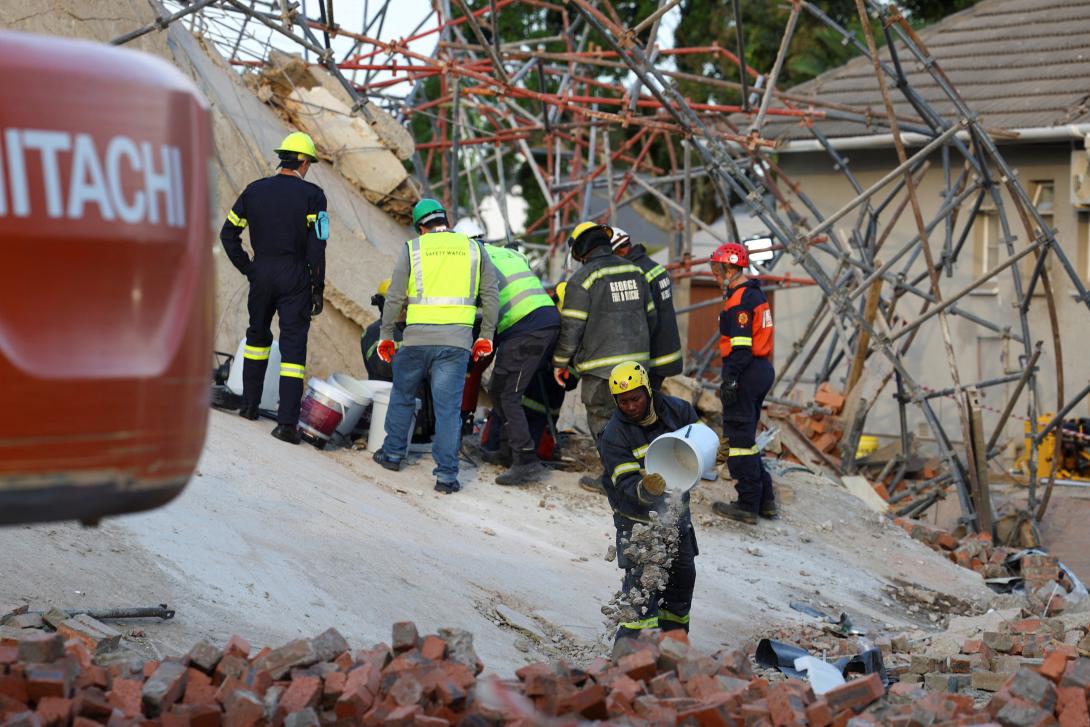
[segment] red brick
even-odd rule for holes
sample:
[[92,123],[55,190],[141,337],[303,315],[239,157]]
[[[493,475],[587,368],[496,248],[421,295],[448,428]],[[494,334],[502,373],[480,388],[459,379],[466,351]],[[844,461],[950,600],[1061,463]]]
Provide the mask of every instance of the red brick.
[[770,690],[767,700],[771,720],[774,727],[787,727],[804,724],[805,720],[805,706],[799,695],[793,692],[791,688],[784,683],[780,683]]
[[144,679],[149,678],[155,671],[158,667],[160,663],[159,661],[148,661],[143,663],[142,670],[142,675]]
[[983,641],[976,639],[968,640],[963,643],[960,651],[964,654],[971,654],[980,653],[983,646]]
[[36,663],[48,663],[59,659],[64,656],[65,650],[63,636],[42,632],[34,632],[18,638],[18,657],[20,661]]
[[107,696],[109,704],[120,711],[126,718],[134,718],[141,714],[142,692],[143,683],[137,680],[121,679],[115,679]]
[[323,675],[323,700],[333,704],[343,693],[346,685],[347,677],[346,673],[339,671],[330,673]]
[[224,649],[224,656],[229,655],[244,659],[248,659],[251,648],[250,643],[243,637],[236,635],[232,635]]
[[1039,674],[1058,684],[1066,669],[1068,658],[1063,652],[1058,651],[1054,651],[1047,655],[1044,661],[1038,669]]
[[683,686],[687,695],[695,699],[704,700],[722,692],[720,684],[716,678],[705,675],[701,675],[690,680]]
[[656,660],[652,650],[644,650],[622,657],[618,662],[618,667],[634,680],[649,680],[655,677],[657,673]]
[[601,685],[595,684],[582,689],[561,701],[557,711],[559,715],[570,713],[576,713],[593,720],[606,720],[609,716],[606,706],[605,691]]
[[160,721],[161,727],[191,727],[190,719],[189,715],[182,713],[166,712],[160,716]]
[[65,647],[65,653],[77,662],[81,670],[90,668],[93,664],[93,659],[92,655],[82,641],[73,639],[66,642]]
[[158,665],[152,675],[143,685],[142,694],[143,705],[149,716],[156,716],[167,709],[181,698],[184,693],[187,682],[188,667],[180,661],[165,661]]
[[28,702],[28,695],[27,682],[25,678],[21,676],[9,675],[0,675],[0,694],[23,703]]
[[244,686],[241,680],[235,677],[230,677],[218,686],[216,694],[216,701],[221,704],[225,705],[233,692],[240,689]]
[[14,645],[5,645],[0,647],[0,665],[6,665],[14,663],[18,660],[18,647]]
[[191,667],[187,670],[187,687],[197,684],[212,685],[212,677],[199,669]]
[[402,674],[388,691],[388,696],[396,702],[399,706],[403,706],[420,703],[424,694],[424,689],[419,679],[410,672]]
[[337,655],[333,662],[341,672],[346,673],[351,669],[354,664],[352,656],[348,651]]
[[264,718],[264,706],[260,699],[254,694],[245,690],[239,689],[232,692],[225,705],[226,711],[223,721],[223,727],[256,727]]
[[359,720],[372,708],[379,685],[381,676],[378,670],[371,664],[367,663],[356,668],[347,675],[343,692],[336,702],[334,710],[338,719]]
[[1055,709],[1057,698],[1056,688],[1054,684],[1036,672],[1023,666],[1014,675],[1006,686],[1007,689],[1013,697],[1032,703],[1050,713]]
[[1088,712],[1086,694],[1083,690],[1076,687],[1061,687],[1058,691],[1058,708],[1059,720],[1061,727],[1090,727],[1090,712]]
[[681,629],[672,629],[667,631],[661,632],[660,640],[669,639],[679,642],[686,645],[690,645],[690,643],[687,632]]
[[413,622],[405,621],[393,624],[392,631],[392,648],[395,653],[401,653],[407,651],[416,647],[419,640],[419,634],[416,626]]
[[648,682],[648,690],[654,695],[662,699],[686,697],[687,695],[686,689],[672,672],[666,672],[657,676]]
[[884,695],[885,691],[878,673],[873,673],[864,677],[850,681],[827,692],[824,696],[831,710],[835,713],[851,709],[859,710],[879,699]]
[[71,675],[74,670],[73,665],[63,658],[51,664],[33,665],[27,667],[25,672],[27,681],[28,697],[33,700],[49,696],[67,698],[71,696],[72,688],[72,682]]
[[190,682],[186,687],[182,703],[188,705],[215,705],[218,688],[210,684],[204,684],[197,682]]
[[194,705],[175,705],[171,710],[172,713],[186,716],[189,720],[190,727],[220,727],[223,717],[222,713],[218,706],[214,705]]
[[245,658],[232,654],[226,654],[217,665],[213,677],[213,683],[217,685],[221,684],[230,677],[241,678],[247,669],[247,663]]
[[449,727],[451,723],[449,720],[440,717],[418,714],[413,718],[413,727]]
[[826,727],[833,724],[833,712],[828,707],[828,702],[822,699],[807,705],[807,722],[810,723],[810,727]]
[[413,723],[416,716],[422,712],[422,708],[418,705],[407,705],[398,707],[387,714],[382,720],[381,724],[385,727],[410,727]]
[[91,666],[90,668],[82,670],[78,676],[75,685],[76,689],[85,689],[92,686],[104,689],[109,686],[109,675],[105,668],[98,666]]
[[81,716],[76,716],[72,723],[72,727],[102,727],[100,722]]
[[937,537],[936,544],[940,547],[946,550],[951,551],[958,547],[958,541],[954,536],[947,532],[943,532]]
[[995,718],[1005,727],[1048,727],[1056,724],[1056,720],[1051,713],[1031,703],[1018,699],[1012,699],[1003,706]]
[[442,660],[446,652],[446,642],[436,635],[427,635],[424,639],[420,647],[421,654],[424,658],[436,661]]
[[696,724],[702,727],[729,727],[734,724],[733,720],[729,719],[722,708],[708,705],[702,705],[695,708],[678,712],[677,717],[678,724]]
[[317,707],[321,696],[323,687],[321,679],[315,676],[301,676],[293,679],[289,687],[280,698],[279,707],[285,714],[291,714],[309,708]]
[[36,712],[46,727],[63,727],[67,725],[72,715],[72,700],[55,697],[46,697],[38,701]]
[[95,687],[90,687],[79,693],[73,701],[73,713],[77,715],[92,719],[98,719],[104,721],[108,719],[113,709],[102,690]]

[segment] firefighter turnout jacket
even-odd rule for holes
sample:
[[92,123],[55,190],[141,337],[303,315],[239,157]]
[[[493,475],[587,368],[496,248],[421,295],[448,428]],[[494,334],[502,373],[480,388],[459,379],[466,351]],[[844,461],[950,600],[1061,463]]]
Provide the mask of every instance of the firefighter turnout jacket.
[[[673,432],[700,420],[692,404],[679,398],[655,392],[652,396],[652,405],[657,415],[656,421],[647,428],[631,421],[617,410],[607,425],[598,443],[600,458],[609,481],[606,492],[614,517],[615,526],[619,529],[629,529],[634,522],[648,523],[657,501],[642,489],[642,471],[647,450],[651,442],[662,434]],[[688,510],[689,492],[682,496],[687,509],[679,526],[684,531],[691,522]]]
[[748,279],[738,286],[730,288],[719,319],[720,327],[720,350],[724,366],[724,380],[737,380],[753,358],[771,359],[773,348],[773,321],[768,301],[758,281]]
[[683,353],[673,299],[672,281],[667,270],[653,260],[647,253],[644,244],[632,245],[625,259],[638,266],[643,272],[656,304],[657,322],[651,333],[649,369],[658,376],[665,377],[681,374],[683,369]]
[[581,376],[591,375],[606,379],[613,366],[626,361],[635,361],[646,364],[650,358],[650,333],[658,322],[655,304],[642,270],[634,264],[613,254],[606,246],[593,249],[584,263],[568,280],[565,294],[560,335],[553,356],[553,367],[572,369]]

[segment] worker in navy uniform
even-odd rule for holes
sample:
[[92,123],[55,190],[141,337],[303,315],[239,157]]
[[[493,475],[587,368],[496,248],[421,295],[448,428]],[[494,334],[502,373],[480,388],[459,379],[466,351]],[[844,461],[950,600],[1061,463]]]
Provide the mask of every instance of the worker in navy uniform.
[[[642,565],[632,561],[624,551],[635,523],[650,523],[653,512],[662,513],[666,504],[666,483],[662,475],[644,473],[644,458],[651,442],[661,435],[676,431],[699,421],[696,411],[687,401],[652,391],[649,373],[641,363],[630,361],[614,366],[607,382],[616,407],[598,442],[598,451],[608,479],[605,488],[616,528],[618,565],[624,570],[622,590],[631,595],[638,587],[643,571]],[[667,583],[661,592],[650,594],[650,599],[635,615],[634,620],[620,623],[616,638],[635,636],[644,630],[658,627],[662,630],[689,629],[692,598],[695,582],[695,560],[698,550],[689,507],[689,492],[681,495],[682,510],[677,523],[677,554],[670,567]]]
[[720,351],[722,358],[722,374],[723,432],[726,443],[727,464],[738,494],[736,503],[714,502],[713,509],[717,514],[746,524],[756,524],[759,518],[775,519],[778,515],[772,482],[756,447],[756,434],[764,399],[773,384],[775,374],[772,362],[773,342],[773,321],[768,301],[758,282],[747,277],[745,272],[749,265],[748,250],[739,243],[727,243],[717,248],[712,257],[712,271],[724,292],[725,302],[720,315]]
[[[230,261],[250,282],[248,301],[249,322],[244,352],[242,417],[256,420],[273,339],[271,325],[274,314],[279,316],[281,362],[280,367],[278,424],[271,434],[284,441],[296,444],[300,441],[298,425],[304,383],[309,321],[322,312],[325,275],[325,249],[330,229],[323,189],[304,179],[311,165],[318,161],[313,140],[303,132],[290,133],[276,150],[280,161],[277,174],[252,182],[234,202],[219,236]],[[242,247],[242,232],[249,226],[253,260]]]

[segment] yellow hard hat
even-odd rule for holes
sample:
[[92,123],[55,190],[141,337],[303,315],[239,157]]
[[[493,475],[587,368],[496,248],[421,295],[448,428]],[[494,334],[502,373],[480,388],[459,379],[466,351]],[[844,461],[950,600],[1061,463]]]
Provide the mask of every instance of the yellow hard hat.
[[385,297],[386,296],[391,283],[391,278],[386,278],[379,283],[377,290],[377,295]]
[[318,161],[315,145],[311,137],[307,133],[295,131],[287,135],[275,152],[279,154],[290,153],[295,152],[313,161]]
[[591,221],[586,221],[577,225],[572,232],[568,240],[568,246],[574,245],[578,238],[588,231],[597,228],[603,230],[610,240],[613,236],[613,230],[608,226]]
[[609,378],[610,393],[615,396],[628,392],[640,386],[645,388],[649,396],[652,392],[649,375],[643,365],[634,361],[630,361],[619,364],[612,369]]
[[565,280],[556,285],[555,289],[557,298],[557,305],[559,309],[563,309],[567,283]]

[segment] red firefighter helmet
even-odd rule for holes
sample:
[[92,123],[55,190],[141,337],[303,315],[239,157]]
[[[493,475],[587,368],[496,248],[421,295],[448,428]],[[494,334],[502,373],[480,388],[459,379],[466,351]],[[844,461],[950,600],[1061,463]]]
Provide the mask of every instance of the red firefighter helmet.
[[735,242],[729,242],[718,247],[714,252],[711,257],[712,262],[728,264],[743,268],[749,267],[749,257],[747,248],[743,245]]

